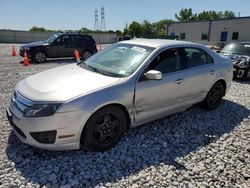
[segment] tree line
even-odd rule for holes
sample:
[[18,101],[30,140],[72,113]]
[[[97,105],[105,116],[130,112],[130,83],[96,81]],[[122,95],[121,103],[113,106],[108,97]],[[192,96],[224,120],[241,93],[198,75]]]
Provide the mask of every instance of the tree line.
[[[143,20],[145,21],[141,22],[134,21],[129,25],[126,24],[126,26],[123,31],[118,30],[114,31],[110,30],[105,32],[113,33],[115,33],[119,36],[124,36],[128,35],[133,36],[148,36],[152,35],[157,36],[164,36],[165,34],[165,28],[167,23],[178,22],[198,21],[211,20],[227,18],[234,18],[236,17],[234,12],[226,10],[225,12],[219,11],[217,12],[212,10],[208,11],[204,11],[199,13],[193,13],[192,9],[191,8],[187,9],[181,9],[179,13],[175,15],[175,20],[169,19],[165,19],[155,22],[151,23],[147,20]],[[84,27],[79,30],[67,30],[65,31],[74,32],[86,33],[97,32],[103,32],[105,31],[99,31],[89,29],[85,27]],[[29,30],[32,31],[36,31],[43,32],[48,31],[55,32],[56,30],[48,30],[42,27],[38,27],[34,26]],[[57,30],[57,32],[61,31]]]

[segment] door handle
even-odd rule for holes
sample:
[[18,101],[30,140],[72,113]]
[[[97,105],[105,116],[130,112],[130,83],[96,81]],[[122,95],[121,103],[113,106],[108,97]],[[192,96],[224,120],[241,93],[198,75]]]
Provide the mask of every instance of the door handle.
[[177,84],[181,84],[184,80],[185,79],[178,79],[175,81]]
[[215,73],[215,70],[210,70],[209,74],[210,73],[212,75],[216,74]]

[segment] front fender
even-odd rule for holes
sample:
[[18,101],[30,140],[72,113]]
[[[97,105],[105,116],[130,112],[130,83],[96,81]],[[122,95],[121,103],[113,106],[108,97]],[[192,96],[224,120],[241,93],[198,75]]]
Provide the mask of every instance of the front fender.
[[[133,120],[134,112],[133,100],[134,94],[134,87],[131,81],[123,83],[122,83],[102,89],[97,91],[91,92],[82,96],[76,98],[69,101],[65,102],[59,110],[58,113],[61,113],[75,111],[80,111],[84,114],[85,120],[81,123],[85,124],[91,115],[99,109],[105,106],[112,104],[118,104],[124,106],[129,114],[131,120]],[[133,124],[133,121],[130,123]]]

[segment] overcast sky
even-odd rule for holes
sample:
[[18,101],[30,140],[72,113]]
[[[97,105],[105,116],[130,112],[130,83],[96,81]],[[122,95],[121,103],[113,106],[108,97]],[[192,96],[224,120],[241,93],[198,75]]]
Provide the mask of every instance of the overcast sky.
[[[181,8],[192,8],[194,12],[200,12],[204,10],[215,10],[217,11],[232,10],[237,16],[239,11],[241,16],[250,16],[250,0],[177,0],[173,1],[165,0],[94,0],[87,1],[83,0],[7,0],[0,0],[0,29],[8,29],[27,30],[34,26],[44,27],[48,29],[59,29],[63,30],[70,29],[79,29],[82,27],[86,27],[90,29],[94,29],[94,12],[97,8],[100,14],[101,5],[103,5],[105,9],[105,16],[106,26],[108,30],[124,29],[126,23],[130,24],[133,21],[137,21],[141,22],[145,19],[151,22],[154,22],[163,19],[174,19],[174,14],[179,12]],[[99,17],[99,24],[100,22],[100,15]]]

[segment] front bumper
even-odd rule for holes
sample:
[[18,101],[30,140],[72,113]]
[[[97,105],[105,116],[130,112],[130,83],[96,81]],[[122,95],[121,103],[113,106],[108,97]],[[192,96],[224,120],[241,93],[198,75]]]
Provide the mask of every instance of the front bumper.
[[[52,116],[42,117],[28,118],[23,116],[18,112],[16,112],[17,109],[12,110],[12,112],[10,108],[7,108],[6,111],[7,116],[10,123],[16,136],[24,143],[43,149],[52,150],[72,150],[80,148],[80,139],[83,126],[82,122],[84,117],[81,112],[77,112],[57,113]],[[38,142],[31,133],[53,132],[54,130],[56,133],[55,137],[54,142],[50,144]]]
[[24,57],[24,50],[20,49],[19,51],[19,55],[23,57]]
[[234,65],[233,78],[235,79],[250,78],[250,67],[243,67],[243,68],[236,65]]
[[[24,54],[25,50],[22,48],[20,48],[19,51],[19,55],[22,57],[24,57]],[[29,59],[33,58],[32,57],[32,55],[31,55],[29,50],[27,50],[26,52],[28,56]]]

